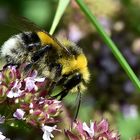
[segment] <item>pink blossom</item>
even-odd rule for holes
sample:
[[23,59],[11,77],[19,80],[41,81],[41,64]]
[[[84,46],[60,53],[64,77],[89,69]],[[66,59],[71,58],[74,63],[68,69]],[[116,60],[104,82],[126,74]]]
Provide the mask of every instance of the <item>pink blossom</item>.
[[54,125],[53,127],[45,125],[42,125],[42,130],[44,133],[42,138],[44,139],[42,140],[52,140],[50,139],[55,137],[52,135],[52,133],[53,131],[58,129],[55,128],[58,126]]
[[23,92],[20,88],[21,88],[21,81],[20,83],[17,79],[14,84],[14,85],[9,92],[8,91],[7,97],[11,98],[15,98],[21,96]]
[[35,83],[36,82],[34,78],[32,77],[28,77],[24,79],[25,83],[25,90],[28,90],[29,92],[33,90],[37,91],[38,88]]
[[83,130],[87,132],[92,139],[94,135],[94,123],[92,122],[90,122],[90,126],[89,128],[85,122],[83,124]]
[[1,133],[3,132],[0,132],[0,140],[5,140],[6,137]]
[[[3,105],[10,105],[11,108],[8,116],[6,121],[10,118],[15,120],[15,118],[19,120],[23,120],[27,123],[31,125],[36,127],[40,127],[43,131],[44,132],[43,139],[45,140],[49,140],[54,136],[51,134],[53,130],[55,130],[56,126],[52,127],[47,125],[51,124],[55,124],[55,123],[60,121],[59,119],[59,115],[61,112],[61,106],[62,108],[61,102],[56,100],[57,99],[47,99],[47,94],[48,94],[47,90],[49,85],[49,78],[47,82],[46,77],[38,77],[38,74],[36,70],[31,71],[25,75],[21,72],[24,68],[23,66],[17,69],[14,67],[10,66],[5,68],[0,72],[0,103],[6,103]],[[0,123],[2,123],[5,121],[5,117],[0,117]],[[14,113],[13,110],[17,110]],[[42,92],[44,93],[42,96]]]
[[1,116],[0,114],[0,124],[3,124],[5,121],[5,116]]
[[24,79],[25,83],[25,90],[28,90],[29,92],[33,90],[37,91],[38,89],[38,85],[37,87],[36,82],[44,82],[45,80],[45,78],[43,77],[37,77],[37,72],[35,71],[32,75],[32,77],[28,77]]
[[20,120],[24,118],[23,117],[25,113],[22,109],[17,109],[15,113],[13,115],[14,117]]
[[66,130],[65,133],[69,140],[100,140],[104,139],[111,140],[120,140],[118,133],[113,131],[110,131],[108,126],[108,122],[104,119],[99,122],[100,123],[94,122],[90,122],[90,125],[89,126],[84,122],[85,123],[77,122],[73,125],[73,129],[71,130]]

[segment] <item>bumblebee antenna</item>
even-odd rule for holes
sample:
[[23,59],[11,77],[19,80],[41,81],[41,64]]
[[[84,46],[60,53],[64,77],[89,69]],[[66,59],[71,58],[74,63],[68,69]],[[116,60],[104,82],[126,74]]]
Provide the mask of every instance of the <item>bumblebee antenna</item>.
[[81,99],[82,99],[81,93],[79,87],[78,88],[78,93],[76,101],[77,100],[78,100],[78,104],[77,105],[76,110],[73,121],[75,122],[77,118],[79,111],[81,103]]

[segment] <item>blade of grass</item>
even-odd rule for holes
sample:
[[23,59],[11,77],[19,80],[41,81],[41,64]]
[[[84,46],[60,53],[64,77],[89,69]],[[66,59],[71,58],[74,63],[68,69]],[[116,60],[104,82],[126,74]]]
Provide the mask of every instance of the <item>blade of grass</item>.
[[52,35],[54,32],[63,14],[70,1],[71,0],[59,0],[59,2],[56,12],[52,25],[49,33],[50,34]]
[[136,87],[139,92],[140,90],[140,82],[139,80],[127,62],[121,53],[118,49],[117,47],[107,34],[104,30],[103,28],[96,18],[89,9],[83,1],[84,0],[76,0],[77,3],[86,16],[90,21],[92,24],[97,30],[99,34],[102,38],[106,44],[111,50],[113,54],[116,58],[127,74],[134,85]]

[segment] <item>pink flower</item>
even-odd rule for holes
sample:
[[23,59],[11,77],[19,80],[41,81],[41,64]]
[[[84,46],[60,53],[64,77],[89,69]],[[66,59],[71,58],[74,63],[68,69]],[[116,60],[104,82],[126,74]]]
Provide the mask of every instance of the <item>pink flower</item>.
[[71,130],[66,130],[65,133],[69,140],[101,140],[105,139],[110,140],[118,140],[120,139],[118,133],[114,132],[109,130],[108,123],[105,119],[104,119],[99,122],[100,123],[94,122],[90,122],[90,125],[89,126],[84,122],[85,123],[77,122],[73,125],[73,129],[70,131]]
[[42,138],[44,139],[42,140],[52,140],[50,139],[55,137],[52,135],[52,133],[53,131],[58,129],[55,128],[58,126],[54,125],[53,127],[45,125],[42,125],[42,130],[44,133]]
[[0,73],[0,84],[2,84],[2,82],[3,76],[1,72]]
[[26,121],[31,124],[34,125],[40,125],[45,124],[54,123],[58,122],[57,116],[60,114],[61,110],[61,108],[62,106],[60,101],[53,100],[49,100],[42,97],[40,99],[39,97],[37,101],[36,98],[33,98],[31,101],[31,102],[28,107],[25,107],[29,110],[29,114],[27,116]]
[[25,90],[28,90],[29,92],[33,90],[37,91],[38,88],[35,83],[36,82],[34,78],[32,77],[28,77],[24,79],[25,83]]
[[5,121],[5,116],[1,116],[0,114],[0,124],[3,124]]
[[0,140],[5,140],[6,137],[1,133],[3,132],[0,132]]
[[44,82],[45,80],[44,76],[43,78],[41,77],[37,77],[37,71],[34,71],[31,76],[24,79],[25,83],[25,90],[28,90],[29,92],[33,90],[37,91],[38,89],[38,85],[37,87],[36,82]]
[[25,113],[22,109],[17,109],[15,113],[14,112],[13,117],[18,118],[16,119],[22,120]]
[[90,126],[89,128],[85,122],[83,124],[83,130],[87,132],[90,137],[93,138],[94,134],[94,123],[92,122],[90,122]]
[[[13,119],[23,120],[27,123],[35,127],[38,127],[43,130],[44,133],[43,138],[45,140],[49,140],[53,137],[52,132],[52,131],[56,130],[56,126],[52,127],[47,125],[52,124],[54,124],[60,121],[59,115],[62,111],[61,110],[62,106],[60,101],[58,101],[55,99],[47,99],[48,92],[47,91],[49,85],[50,87],[50,82],[48,78],[44,77],[38,77],[38,73],[35,69],[31,71],[25,75],[22,71],[24,68],[24,64],[21,68],[21,65],[20,68],[16,69],[16,67],[9,66],[3,69],[0,73],[0,103],[4,103],[5,106],[9,104],[11,108],[10,111],[12,112],[8,112],[8,117],[1,117],[0,115],[0,124],[4,123],[5,119],[6,118],[6,121]],[[13,110],[17,110],[14,113]],[[3,139],[2,135],[0,135]]]
[[7,83],[7,84],[12,82],[18,78],[19,78],[19,72],[16,68],[16,66],[10,66],[6,67],[5,70],[4,68],[2,72],[1,72],[3,77],[3,81]]
[[109,128],[107,120],[104,119],[102,120],[98,123],[95,123],[95,127],[96,131],[100,133],[104,133],[108,131]]
[[13,87],[11,89],[8,93],[7,96],[9,98],[15,98],[21,96],[23,92],[20,88],[21,88],[21,82],[20,82],[17,80],[16,80]]

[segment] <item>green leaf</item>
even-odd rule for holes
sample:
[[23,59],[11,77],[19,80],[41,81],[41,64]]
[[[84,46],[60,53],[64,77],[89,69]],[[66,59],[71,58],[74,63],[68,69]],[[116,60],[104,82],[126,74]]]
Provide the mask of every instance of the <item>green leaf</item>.
[[53,24],[52,25],[49,33],[52,35],[54,32],[61,18],[64,13],[66,8],[68,5],[70,1],[71,0],[59,0],[59,2],[56,12],[53,22]]

